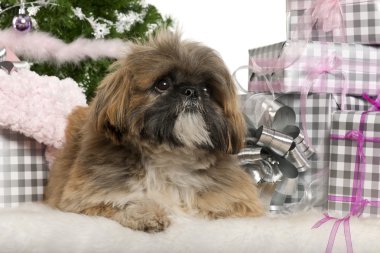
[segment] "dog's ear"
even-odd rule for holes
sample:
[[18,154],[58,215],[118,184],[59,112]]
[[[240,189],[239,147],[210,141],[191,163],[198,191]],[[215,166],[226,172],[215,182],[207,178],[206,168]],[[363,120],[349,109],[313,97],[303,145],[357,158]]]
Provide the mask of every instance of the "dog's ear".
[[239,108],[236,87],[231,77],[228,77],[226,81],[228,82],[227,86],[226,86],[228,90],[225,94],[224,101],[225,101],[224,106],[224,112],[228,122],[228,134],[227,147],[226,151],[230,154],[236,154],[243,148],[246,131],[245,121],[243,120],[243,116]]
[[120,62],[117,62],[110,67],[112,72],[105,77],[100,84],[97,89],[96,95],[90,105],[91,111],[90,115],[96,131],[104,132],[106,136],[116,143],[121,143],[123,139],[128,132],[127,114],[127,110],[129,102],[130,93],[130,86],[128,74],[126,69],[122,69]]

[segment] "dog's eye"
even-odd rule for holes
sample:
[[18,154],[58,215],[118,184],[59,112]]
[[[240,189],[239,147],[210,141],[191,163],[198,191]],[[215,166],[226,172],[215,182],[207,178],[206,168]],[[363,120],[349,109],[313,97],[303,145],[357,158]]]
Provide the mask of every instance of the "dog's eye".
[[209,88],[205,87],[202,89],[205,95],[209,96],[210,95],[210,91]]
[[165,91],[171,87],[171,83],[170,80],[164,79],[159,81],[155,84],[155,89],[160,92],[161,92]]

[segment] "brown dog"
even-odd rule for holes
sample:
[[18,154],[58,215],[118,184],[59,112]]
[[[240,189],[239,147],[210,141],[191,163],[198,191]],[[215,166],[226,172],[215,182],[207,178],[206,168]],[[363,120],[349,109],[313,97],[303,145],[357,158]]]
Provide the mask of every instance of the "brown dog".
[[248,175],[240,168],[234,155],[242,147],[245,130],[242,117],[238,109],[235,87],[228,70],[218,55],[211,49],[194,42],[182,41],[177,33],[161,32],[146,43],[138,43],[131,45],[131,51],[125,59],[117,62],[113,67],[113,72],[106,77],[98,88],[96,96],[88,108],[78,108],[70,115],[66,135],[66,145],[59,153],[51,172],[46,192],[46,203],[65,211],[108,217],[130,228],[152,232],[164,230],[170,223],[168,214],[181,212],[213,218],[230,217],[255,216],[262,214],[263,210],[258,198],[256,189]]

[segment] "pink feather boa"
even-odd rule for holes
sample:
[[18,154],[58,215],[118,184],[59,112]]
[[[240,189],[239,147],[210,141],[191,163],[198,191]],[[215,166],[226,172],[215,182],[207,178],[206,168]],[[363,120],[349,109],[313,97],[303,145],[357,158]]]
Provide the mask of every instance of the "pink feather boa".
[[64,131],[67,123],[66,122],[67,116],[75,106],[86,106],[86,98],[81,89],[76,82],[71,79],[60,80],[56,77],[46,76],[41,76],[29,70],[22,70],[18,72],[13,72],[9,75],[4,71],[0,70],[0,127],[10,129],[23,134],[34,139],[39,142],[55,148],[61,148],[64,142]]
[[95,60],[101,58],[106,58],[119,59],[128,53],[128,43],[123,41],[120,39],[113,39],[105,40],[101,39],[95,40],[79,38],[68,44],[59,39],[53,37],[47,33],[35,31],[27,33],[21,33],[11,29],[0,30],[0,47],[6,47],[13,51],[16,55],[25,57],[26,59],[37,62],[52,61],[59,64],[67,62],[72,62],[76,63],[82,60],[89,58]]

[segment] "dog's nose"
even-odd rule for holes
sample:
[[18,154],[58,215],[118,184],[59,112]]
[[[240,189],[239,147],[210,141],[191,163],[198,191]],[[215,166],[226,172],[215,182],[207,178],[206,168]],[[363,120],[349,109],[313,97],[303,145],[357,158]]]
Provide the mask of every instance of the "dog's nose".
[[194,98],[198,97],[198,92],[195,88],[191,88],[187,87],[188,88],[183,89],[182,93],[184,93],[182,94],[189,98]]

